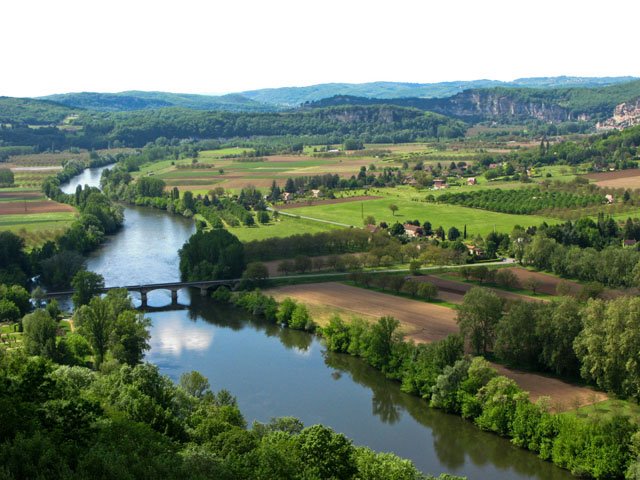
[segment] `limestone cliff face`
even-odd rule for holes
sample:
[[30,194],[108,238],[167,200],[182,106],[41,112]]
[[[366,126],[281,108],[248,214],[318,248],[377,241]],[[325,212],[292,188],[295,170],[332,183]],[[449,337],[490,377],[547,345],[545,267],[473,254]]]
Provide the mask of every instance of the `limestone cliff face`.
[[640,125],[640,96],[634,100],[617,105],[614,110],[613,116],[606,120],[597,124],[597,129],[601,130],[622,129],[638,125]]
[[544,100],[534,98],[523,100],[516,95],[488,90],[469,90],[449,98],[438,101],[434,101],[433,110],[442,114],[455,116],[460,118],[479,119],[511,120],[524,119],[535,119],[547,122],[556,122],[582,120],[590,120],[586,114],[576,114],[562,107]]

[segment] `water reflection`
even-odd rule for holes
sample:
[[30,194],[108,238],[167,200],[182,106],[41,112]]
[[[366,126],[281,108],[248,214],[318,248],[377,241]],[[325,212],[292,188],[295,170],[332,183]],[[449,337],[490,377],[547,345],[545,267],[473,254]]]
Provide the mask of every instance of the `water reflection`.
[[178,317],[170,318],[163,318],[163,322],[154,329],[154,334],[150,342],[151,348],[156,351],[178,357],[185,351],[204,351],[211,347],[214,337],[214,331],[202,325],[183,325],[182,320]]
[[215,389],[226,388],[236,395],[248,421],[266,421],[275,416],[291,415],[299,418],[307,425],[323,423],[351,437],[355,443],[383,451],[390,451],[410,459],[424,472],[436,474],[447,472],[466,476],[470,479],[547,479],[556,480],[572,478],[568,473],[540,460],[535,455],[512,446],[507,440],[481,431],[469,422],[427,407],[423,400],[400,392],[399,383],[387,380],[382,374],[355,357],[327,352],[317,338],[305,333],[282,328],[259,319],[249,317],[244,311],[230,306],[217,304],[192,292],[192,307],[186,311],[151,313],[154,324],[152,334],[167,351],[153,345],[148,358],[175,379],[186,370],[197,369],[207,376]]

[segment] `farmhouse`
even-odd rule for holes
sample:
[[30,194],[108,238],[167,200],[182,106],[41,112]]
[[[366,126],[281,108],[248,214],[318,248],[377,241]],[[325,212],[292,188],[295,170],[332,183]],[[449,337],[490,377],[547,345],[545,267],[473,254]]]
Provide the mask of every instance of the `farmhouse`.
[[470,255],[475,256],[481,257],[484,255],[484,251],[481,249],[473,245],[466,245],[469,253]]
[[471,177],[467,179],[467,185],[476,185],[477,183],[477,181],[475,177]]
[[365,228],[367,231],[373,234],[374,233],[378,233],[376,232],[380,231],[380,227],[377,226],[372,224],[368,224]]
[[313,198],[319,198],[321,195],[321,191],[318,189],[312,189],[311,191]]
[[433,188],[436,189],[441,189],[446,188],[446,184],[445,180],[441,179],[434,179],[433,184]]
[[292,199],[293,199],[293,194],[288,192],[284,192],[282,195],[283,200],[285,203]]
[[614,199],[613,195],[609,194],[605,195],[605,197],[608,204],[612,204],[614,203]]
[[423,232],[422,228],[421,227],[410,224],[403,224],[403,226],[405,230],[405,234],[409,237],[417,237],[422,236]]
[[625,239],[627,240],[623,240],[623,246],[626,247],[631,247],[636,245],[637,241],[634,239]]

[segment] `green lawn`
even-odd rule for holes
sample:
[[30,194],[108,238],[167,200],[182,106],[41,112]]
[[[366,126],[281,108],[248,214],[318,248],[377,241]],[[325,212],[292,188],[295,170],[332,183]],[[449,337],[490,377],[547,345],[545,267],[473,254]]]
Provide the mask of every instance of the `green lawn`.
[[[384,221],[391,225],[397,221],[403,223],[411,220],[430,221],[434,229],[442,225],[446,232],[452,225],[462,230],[466,224],[468,236],[485,235],[494,230],[507,233],[511,232],[516,225],[525,226],[536,226],[545,221],[549,223],[557,223],[556,219],[532,215],[514,215],[456,206],[413,201],[401,193],[396,196],[390,195],[382,199],[352,202],[337,204],[301,207],[287,210],[287,213],[307,216],[324,220],[329,220],[359,226],[363,225],[363,216],[372,215],[378,223]],[[389,208],[391,204],[397,205],[400,209],[393,215]],[[385,191],[381,189],[370,193],[376,195]]]
[[289,217],[281,216],[276,222],[272,220],[269,224],[263,225],[259,224],[253,227],[240,227],[228,228],[228,231],[238,237],[241,241],[245,242],[253,240],[260,240],[275,237],[285,237],[297,234],[312,234],[339,228],[339,227],[324,223],[311,221]]

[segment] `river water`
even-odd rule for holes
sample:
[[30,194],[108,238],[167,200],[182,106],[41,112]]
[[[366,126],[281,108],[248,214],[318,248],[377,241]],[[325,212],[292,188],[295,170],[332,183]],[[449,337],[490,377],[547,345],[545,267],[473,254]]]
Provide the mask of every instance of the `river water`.
[[[411,460],[425,473],[438,474],[444,472],[466,476],[470,479],[542,479],[556,480],[573,478],[569,473],[537,458],[534,454],[515,447],[506,440],[481,431],[469,422],[427,407],[421,399],[400,392],[398,383],[389,380],[357,358],[328,352],[315,336],[260,322],[232,307],[219,305],[185,289],[179,292],[180,307],[170,307],[170,292],[158,291],[149,294],[150,317],[153,323],[151,330],[151,348],[146,358],[175,380],[185,371],[198,370],[208,378],[214,391],[225,388],[238,398],[239,405],[249,425],[255,420],[265,422],[277,416],[295,416],[308,425],[321,423],[347,435],[358,445],[364,445],[379,451],[389,451]],[[103,275],[107,286],[173,281],[179,278],[177,251],[194,231],[193,222],[152,209],[126,207],[124,228],[88,259],[87,268]],[[63,188],[71,193],[78,184],[98,186],[101,169],[87,170]]]

